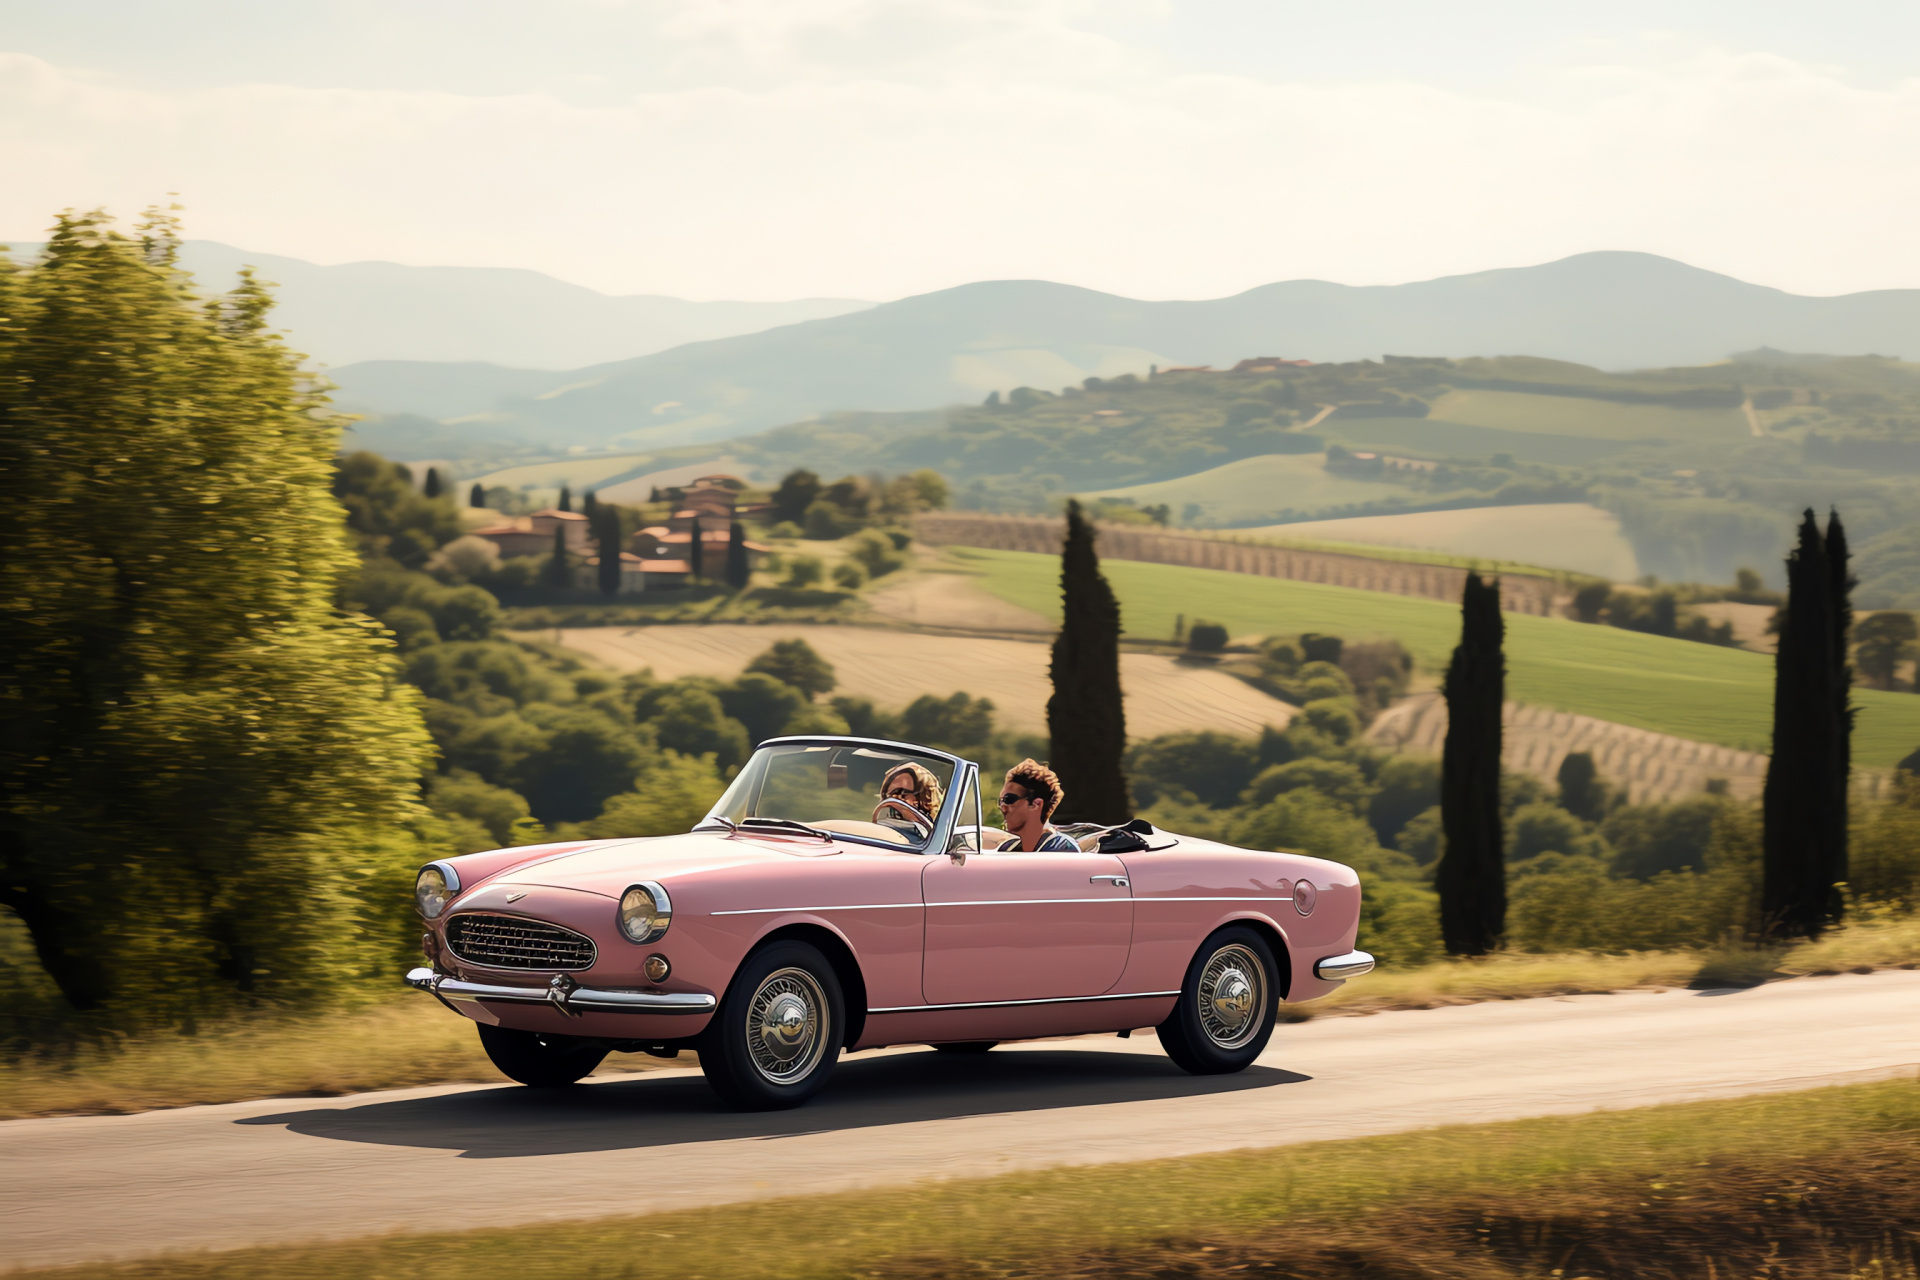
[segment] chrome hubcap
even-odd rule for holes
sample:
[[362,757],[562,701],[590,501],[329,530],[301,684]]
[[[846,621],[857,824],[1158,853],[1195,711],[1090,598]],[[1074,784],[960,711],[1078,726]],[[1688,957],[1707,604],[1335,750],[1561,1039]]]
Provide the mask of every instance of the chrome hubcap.
[[747,1010],[748,1047],[755,1069],[767,1080],[776,1084],[790,1084],[809,1075],[825,1054],[829,1041],[826,997],[817,980],[803,969],[786,967],[768,976],[756,990]]
[[1216,952],[1209,960],[1201,976],[1198,994],[1200,1021],[1210,1040],[1222,1049],[1238,1048],[1250,1042],[1263,1026],[1267,1005],[1266,972],[1258,956],[1245,946],[1232,944]]

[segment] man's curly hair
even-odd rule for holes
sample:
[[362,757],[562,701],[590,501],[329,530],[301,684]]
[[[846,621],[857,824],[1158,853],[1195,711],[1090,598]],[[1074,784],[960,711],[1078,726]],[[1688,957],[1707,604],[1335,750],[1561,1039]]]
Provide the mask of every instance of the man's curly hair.
[[1064,788],[1058,775],[1047,766],[1028,757],[1007,771],[1005,783],[1021,785],[1030,796],[1043,798],[1043,821],[1049,821],[1064,799]]

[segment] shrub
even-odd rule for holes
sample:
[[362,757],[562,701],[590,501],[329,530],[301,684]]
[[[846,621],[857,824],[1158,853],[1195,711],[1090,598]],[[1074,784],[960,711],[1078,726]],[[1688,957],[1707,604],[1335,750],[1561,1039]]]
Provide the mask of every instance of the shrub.
[[851,561],[844,561],[834,567],[831,577],[834,583],[843,590],[850,591],[858,590],[867,580],[867,575],[862,566]]
[[688,831],[707,814],[722,792],[714,756],[688,757],[667,750],[652,763],[636,789],[613,797],[598,816],[581,826],[579,833],[589,838],[602,839],[658,836]]
[[1601,833],[1614,851],[1614,870],[1619,874],[1645,880],[1663,871],[1704,868],[1715,823],[1726,801],[1707,795],[1666,804],[1629,806],[1616,809],[1601,826]]
[[[1309,757],[1266,769],[1255,778],[1245,793],[1246,803],[1256,807],[1265,806],[1276,798],[1305,788],[1318,794],[1356,817],[1363,813],[1376,790],[1358,766],[1348,761]],[[1378,843],[1369,835],[1368,845]]]
[[905,557],[895,546],[891,538],[881,531],[869,529],[861,532],[854,540],[848,551],[849,557],[863,567],[870,578],[877,578],[895,570],[905,564]]
[[1314,730],[1336,743],[1344,744],[1353,740],[1359,732],[1359,720],[1352,697],[1328,696],[1309,701],[1302,709],[1300,718]]
[[1368,815],[1381,843],[1394,848],[1396,837],[1416,816],[1439,803],[1439,760],[1427,757],[1397,756],[1386,760],[1379,769],[1375,780],[1379,790],[1369,804]]
[[823,573],[823,562],[817,557],[806,555],[794,555],[788,562],[787,573],[784,584],[788,588],[801,589],[814,585],[821,580]]
[[1235,804],[1256,773],[1258,761],[1254,742],[1229,735],[1209,731],[1168,734],[1134,744],[1124,760],[1130,786],[1139,806],[1153,806],[1162,795],[1175,791],[1184,793],[1213,808],[1223,808]]
[[1196,620],[1189,629],[1186,648],[1195,653],[1217,653],[1225,650],[1229,637],[1226,627],[1220,624]]

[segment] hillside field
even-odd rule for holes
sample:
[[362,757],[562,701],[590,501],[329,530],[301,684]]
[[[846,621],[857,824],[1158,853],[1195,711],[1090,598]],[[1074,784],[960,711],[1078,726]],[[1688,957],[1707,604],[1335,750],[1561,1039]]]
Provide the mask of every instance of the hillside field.
[[[1508,698],[1695,740],[1760,752],[1770,750],[1773,667],[1769,656],[1557,619],[1507,614]],[[1143,637],[1172,637],[1176,615],[1223,623],[1234,636],[1320,632],[1352,638],[1393,637],[1406,646],[1429,678],[1442,674],[1458,636],[1459,612],[1452,604],[1322,585],[1135,562],[1108,561],[1101,567],[1120,598],[1128,634]],[[1059,619],[1058,560],[1051,555],[955,548],[956,559],[977,569],[982,587],[1015,605]],[[1920,746],[1920,696],[1858,689],[1854,761],[1864,767],[1887,768]]]
[[[1434,500],[1438,495],[1416,494],[1401,484],[1355,479],[1327,472],[1322,453],[1262,454],[1175,479],[1100,491],[1088,496],[1129,498],[1141,505],[1167,504],[1182,523],[1201,521],[1209,524],[1232,525],[1277,517],[1289,511],[1312,512],[1336,507],[1398,500],[1409,504]],[[1200,509],[1194,516],[1185,514],[1189,504]]]
[[1471,388],[1448,390],[1433,400],[1430,414],[1443,421],[1500,430],[1618,440],[1656,439],[1667,442],[1738,443],[1752,435],[1743,411],[1736,407],[1691,408],[1652,404],[1634,404],[1581,397]]
[[1311,541],[1332,545],[1359,544],[1367,549],[1402,548],[1441,553],[1480,562],[1528,563],[1603,577],[1618,582],[1631,582],[1641,576],[1632,546],[1622,534],[1617,516],[1584,502],[1514,505],[1294,523],[1236,530],[1237,535],[1260,536],[1288,542]]

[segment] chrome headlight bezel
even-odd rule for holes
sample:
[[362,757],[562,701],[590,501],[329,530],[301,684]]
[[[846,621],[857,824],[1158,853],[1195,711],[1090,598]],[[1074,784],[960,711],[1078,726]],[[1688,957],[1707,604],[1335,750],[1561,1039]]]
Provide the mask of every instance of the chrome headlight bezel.
[[452,898],[459,893],[461,886],[457,871],[448,862],[438,861],[423,866],[416,877],[415,894],[416,908],[425,919],[431,921],[439,918]]
[[616,910],[616,920],[622,936],[636,944],[644,944],[661,938],[670,928],[673,910],[670,896],[665,888],[657,882],[639,882],[623,892]]

